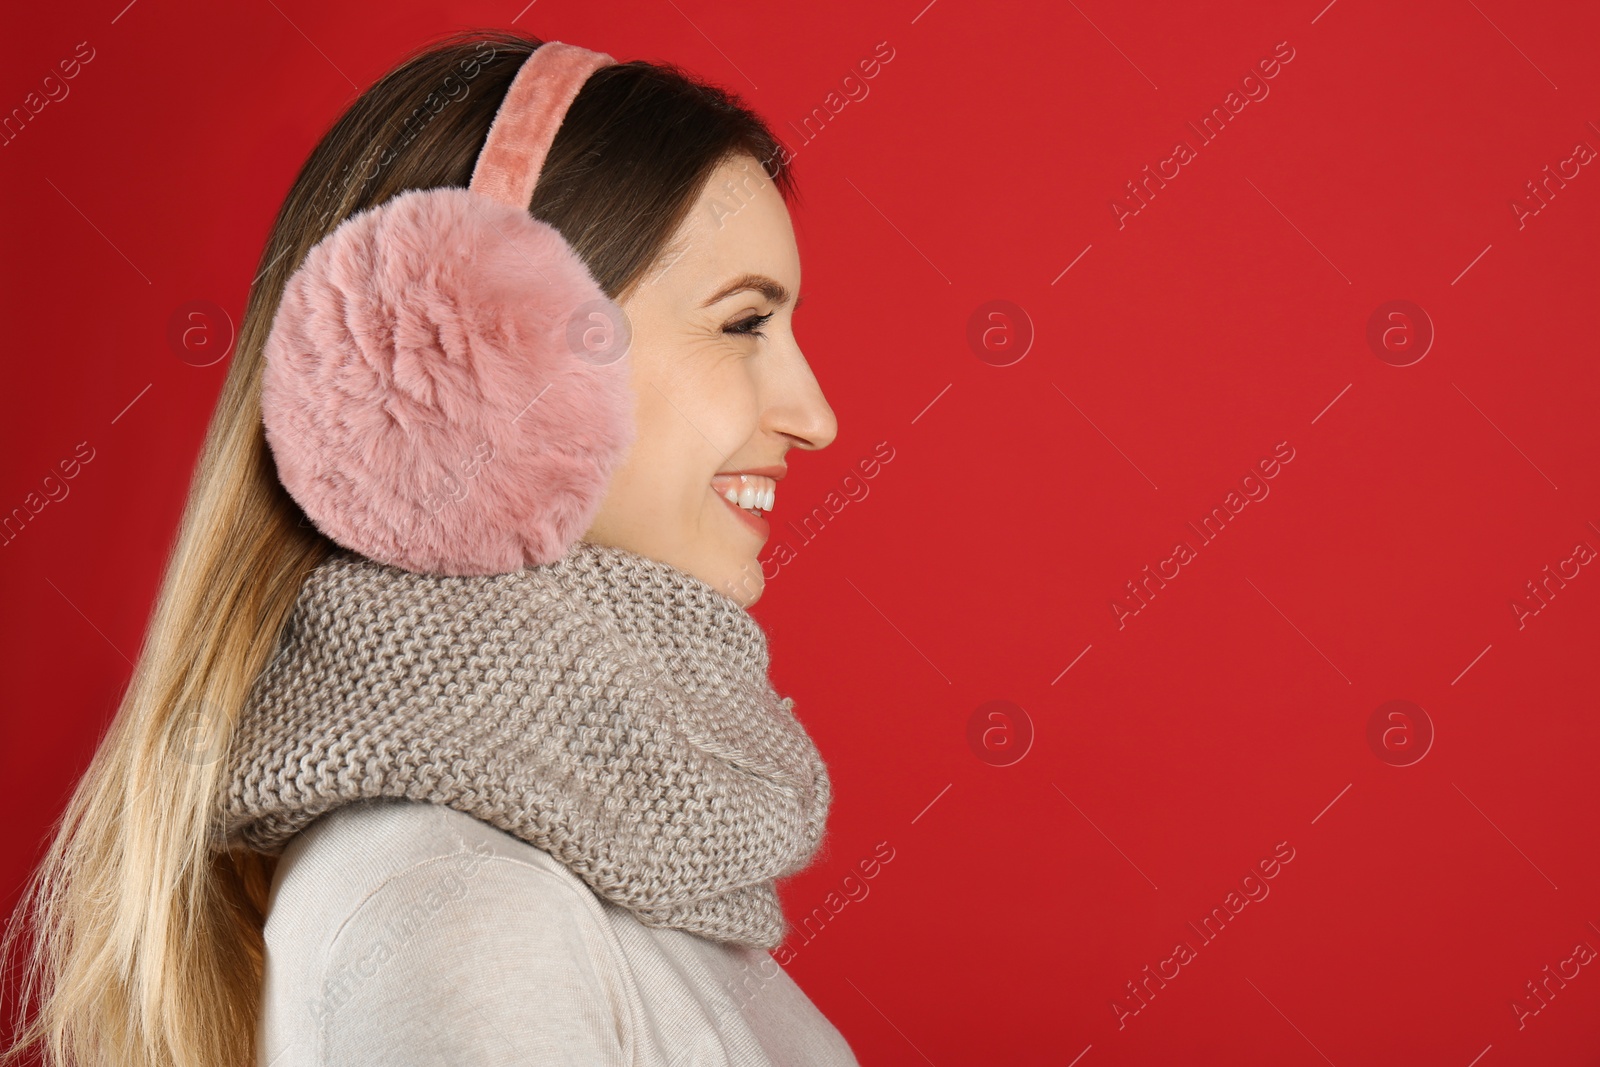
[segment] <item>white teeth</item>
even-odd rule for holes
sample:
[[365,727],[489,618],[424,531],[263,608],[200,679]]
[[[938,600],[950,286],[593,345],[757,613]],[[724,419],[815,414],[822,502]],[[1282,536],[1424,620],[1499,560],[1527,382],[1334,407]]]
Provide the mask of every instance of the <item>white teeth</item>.
[[750,475],[740,475],[738,487],[729,486],[721,490],[721,495],[732,504],[747,510],[757,510],[770,513],[775,504],[776,492],[776,480],[760,476]]

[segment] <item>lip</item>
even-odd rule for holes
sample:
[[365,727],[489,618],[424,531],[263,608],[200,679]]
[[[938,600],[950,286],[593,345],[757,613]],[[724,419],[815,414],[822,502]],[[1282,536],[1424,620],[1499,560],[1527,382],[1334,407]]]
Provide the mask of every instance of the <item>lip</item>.
[[[728,501],[726,497],[716,492],[714,488],[708,486],[708,491],[727,508],[749,529],[758,536],[763,544],[770,538],[770,525],[766,519],[758,516]],[[761,471],[727,472],[728,473],[738,473],[761,474]],[[772,478],[778,475],[767,475]]]
[[763,467],[726,471],[716,471],[714,476],[721,475],[737,475],[742,474],[769,477],[779,481],[787,474],[787,467],[783,464],[776,464]]

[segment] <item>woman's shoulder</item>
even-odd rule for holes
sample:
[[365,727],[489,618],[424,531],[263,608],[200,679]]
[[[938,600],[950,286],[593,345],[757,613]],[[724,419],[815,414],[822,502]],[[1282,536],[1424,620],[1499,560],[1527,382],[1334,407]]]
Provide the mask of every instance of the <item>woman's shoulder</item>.
[[[498,1061],[512,1051],[570,1047],[592,1052],[578,1063],[624,1062],[631,1053],[627,1004],[633,998],[619,962],[619,948],[599,900],[571,871],[545,852],[477,818],[441,805],[397,799],[355,801],[322,816],[289,842],[274,874],[264,933],[267,951],[263,1004],[261,1063],[432,1063]],[[527,993],[536,992],[545,1010],[530,1010]]]
[[323,815],[292,839],[280,857],[275,871],[269,908],[310,905],[320,910],[337,909],[342,903],[358,903],[389,879],[421,870],[475,870],[486,860],[498,860],[527,871],[527,881],[542,885],[548,894],[580,906],[594,899],[582,881],[551,855],[489,823],[448,806],[398,798],[369,798],[346,803]]
[[[363,911],[369,918],[401,908],[419,920],[449,904],[470,901],[472,910],[499,905],[498,911],[559,916],[561,923],[604,923],[601,902],[575,874],[546,852],[475,817],[443,805],[393,798],[354,801],[324,814],[293,838],[278,860],[268,901],[267,936],[300,936],[322,931],[331,937]],[[515,896],[503,895],[508,882],[514,884]],[[504,922],[508,915],[483,916]]]
[[257,1063],[270,1067],[325,1067],[335,1064],[429,1067],[459,1064],[682,1065],[689,1049],[701,1064],[855,1064],[847,1043],[768,953],[711,942],[682,930],[645,927],[626,910],[602,899],[557,859],[523,840],[453,808],[416,801],[388,799],[359,801],[326,813],[290,840],[274,875],[265,928],[266,954]]

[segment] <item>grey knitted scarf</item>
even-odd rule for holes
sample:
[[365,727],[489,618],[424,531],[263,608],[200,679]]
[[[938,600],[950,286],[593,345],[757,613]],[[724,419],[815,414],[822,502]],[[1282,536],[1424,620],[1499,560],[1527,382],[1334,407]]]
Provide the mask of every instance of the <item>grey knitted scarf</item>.
[[293,835],[332,808],[365,798],[394,797],[443,804],[477,817],[552,854],[604,898],[628,909],[646,926],[679,928],[715,940],[773,949],[788,932],[773,881],[805,868],[820,846],[832,791],[825,764],[786,699],[771,689],[766,632],[737,602],[686,572],[630,551],[579,541],[559,561],[489,578],[418,575],[339,548],[308,575],[273,658],[257,680],[230,743],[224,839],[275,856]]

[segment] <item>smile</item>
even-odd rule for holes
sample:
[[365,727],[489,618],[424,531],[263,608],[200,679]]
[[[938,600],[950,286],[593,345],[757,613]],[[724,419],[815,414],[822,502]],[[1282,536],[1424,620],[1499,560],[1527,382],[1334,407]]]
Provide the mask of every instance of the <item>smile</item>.
[[770,513],[775,505],[776,480],[764,475],[715,475],[710,482],[713,490],[734,506],[751,512]]
[[775,504],[776,480],[768,476],[741,474],[719,475],[712,477],[710,492],[719,497],[731,516],[758,538],[760,544],[765,544],[770,535],[770,527],[765,516]]

